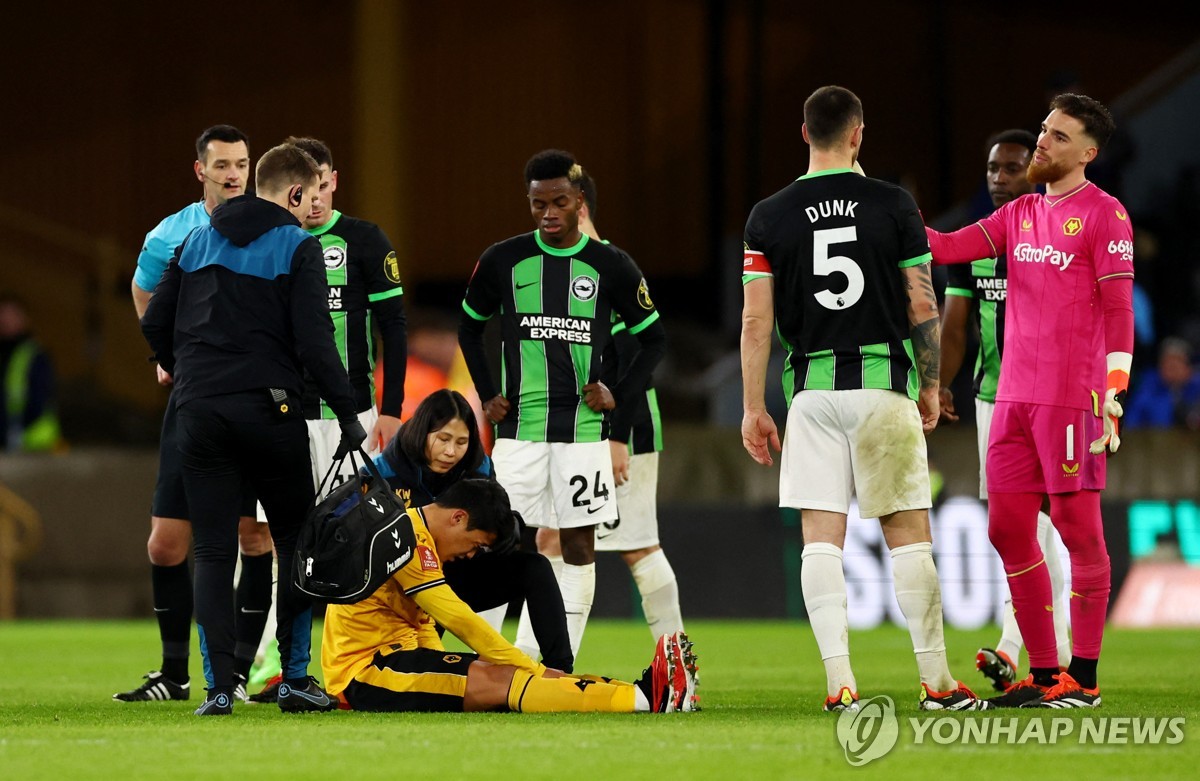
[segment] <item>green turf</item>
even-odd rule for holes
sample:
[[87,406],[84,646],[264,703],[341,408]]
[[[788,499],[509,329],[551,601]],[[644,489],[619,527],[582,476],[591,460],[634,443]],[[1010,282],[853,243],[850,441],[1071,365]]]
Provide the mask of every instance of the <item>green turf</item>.
[[[191,716],[201,697],[198,659],[193,654],[194,698],[186,703],[117,703],[110,693],[134,687],[142,673],[156,665],[157,631],[151,622],[24,622],[0,624],[0,779],[224,779],[367,779],[660,779],[945,778],[1154,778],[1189,775],[1200,762],[1200,712],[1191,664],[1198,646],[1195,631],[1109,631],[1101,672],[1105,706],[1073,717],[1186,717],[1185,740],[1179,745],[1080,745],[1071,737],[1056,745],[916,745],[906,719],[917,716],[915,668],[906,632],[892,627],[851,634],[855,668],[863,697],[886,694],[895,699],[902,726],[894,751],[864,767],[850,768],[835,737],[835,716],[818,712],[825,680],[811,633],[803,623],[694,621],[688,626],[700,656],[703,713],[675,715],[363,714],[347,712],[285,716],[272,706],[239,706],[232,718],[202,719]],[[631,677],[649,662],[652,641],[643,623],[594,621],[589,625],[579,670]],[[974,648],[996,641],[996,630],[948,633],[953,671],[972,686],[982,683],[972,666]],[[1003,712],[1022,721],[1060,714]]]

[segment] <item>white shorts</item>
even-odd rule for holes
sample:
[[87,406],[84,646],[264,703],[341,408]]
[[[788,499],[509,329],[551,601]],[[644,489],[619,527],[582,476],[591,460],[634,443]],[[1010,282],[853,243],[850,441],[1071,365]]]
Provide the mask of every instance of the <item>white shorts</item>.
[[633,455],[629,459],[629,476],[624,485],[616,487],[618,519],[597,526],[595,549],[599,551],[634,551],[659,545],[657,510],[658,452]]
[[[337,419],[306,420],[308,426],[310,457],[312,464],[314,487],[319,487],[321,480],[330,469],[341,438],[341,430]],[[369,434],[378,419],[378,411],[373,407],[358,414],[358,419],[364,430]],[[332,484],[336,485],[353,476],[356,470],[347,457],[335,475],[331,477]]]
[[976,398],[975,402],[977,429],[977,438],[979,458],[979,499],[987,500],[986,467],[986,455],[990,430],[995,408],[994,402],[987,402]]
[[[333,458],[341,438],[341,430],[337,419],[320,419],[316,420],[306,420],[314,489],[319,490],[321,481],[333,463]],[[348,457],[336,474],[331,476],[331,483],[326,489],[326,493],[333,486],[352,476],[355,470]],[[377,410],[373,407],[358,414],[358,418],[365,431],[370,432],[378,419]],[[261,524],[266,522],[265,514],[260,502],[258,506],[258,520]]]
[[509,494],[511,507],[522,514],[528,526],[551,528],[577,528],[612,521],[617,518],[617,500],[614,489],[610,448],[608,441],[589,443],[559,443],[529,442],[504,438],[496,440],[492,456],[497,479]]
[[932,505],[925,438],[916,404],[903,394],[888,390],[860,389],[839,391],[807,390],[795,395],[789,411],[781,461],[780,506],[848,513],[852,494],[857,494],[861,518],[875,518],[905,510],[928,509]]

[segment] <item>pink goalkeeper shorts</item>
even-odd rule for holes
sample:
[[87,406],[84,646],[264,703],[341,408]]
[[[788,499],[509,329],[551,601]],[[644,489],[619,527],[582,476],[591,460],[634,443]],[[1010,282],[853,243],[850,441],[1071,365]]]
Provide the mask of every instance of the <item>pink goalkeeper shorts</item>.
[[995,406],[988,443],[986,463],[986,478],[989,492],[1062,494],[1083,490],[1101,490],[1106,486],[1106,455],[1092,455],[1088,449],[1090,443],[1102,435],[1102,421],[1088,411],[1031,403],[998,401]]

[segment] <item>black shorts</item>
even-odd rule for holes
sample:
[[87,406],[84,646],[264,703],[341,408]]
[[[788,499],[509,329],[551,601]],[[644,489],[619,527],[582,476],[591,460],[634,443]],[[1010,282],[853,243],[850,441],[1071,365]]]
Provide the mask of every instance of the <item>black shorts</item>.
[[[182,459],[178,449],[177,426],[177,412],[174,393],[170,394],[164,416],[160,439],[159,466],[151,511],[153,517],[190,520],[190,514],[183,482]],[[257,514],[257,503],[252,490],[247,486],[243,492],[240,516],[253,517]]]
[[377,653],[370,666],[359,672],[342,693],[351,709],[366,711],[461,712],[466,691],[468,670],[471,664],[479,659],[478,654],[440,651],[420,648],[412,650],[398,650],[386,655]]

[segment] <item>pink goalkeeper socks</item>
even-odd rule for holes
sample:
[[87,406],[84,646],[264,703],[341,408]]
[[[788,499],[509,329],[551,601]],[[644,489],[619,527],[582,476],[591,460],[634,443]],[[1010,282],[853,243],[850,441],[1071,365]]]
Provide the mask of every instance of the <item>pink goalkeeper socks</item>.
[[1042,499],[1041,494],[1025,493],[993,493],[989,492],[989,538],[1003,561],[1016,620],[1025,643],[1031,667],[1057,668],[1058,664],[1053,615],[1053,601],[1049,575],[1037,537],[1037,518]]
[[1099,659],[1111,587],[1111,568],[1104,538],[1099,491],[1080,491],[1075,493],[1051,496],[1052,518],[1070,555],[1071,565],[1071,588],[1070,601],[1073,655],[1090,659]]

